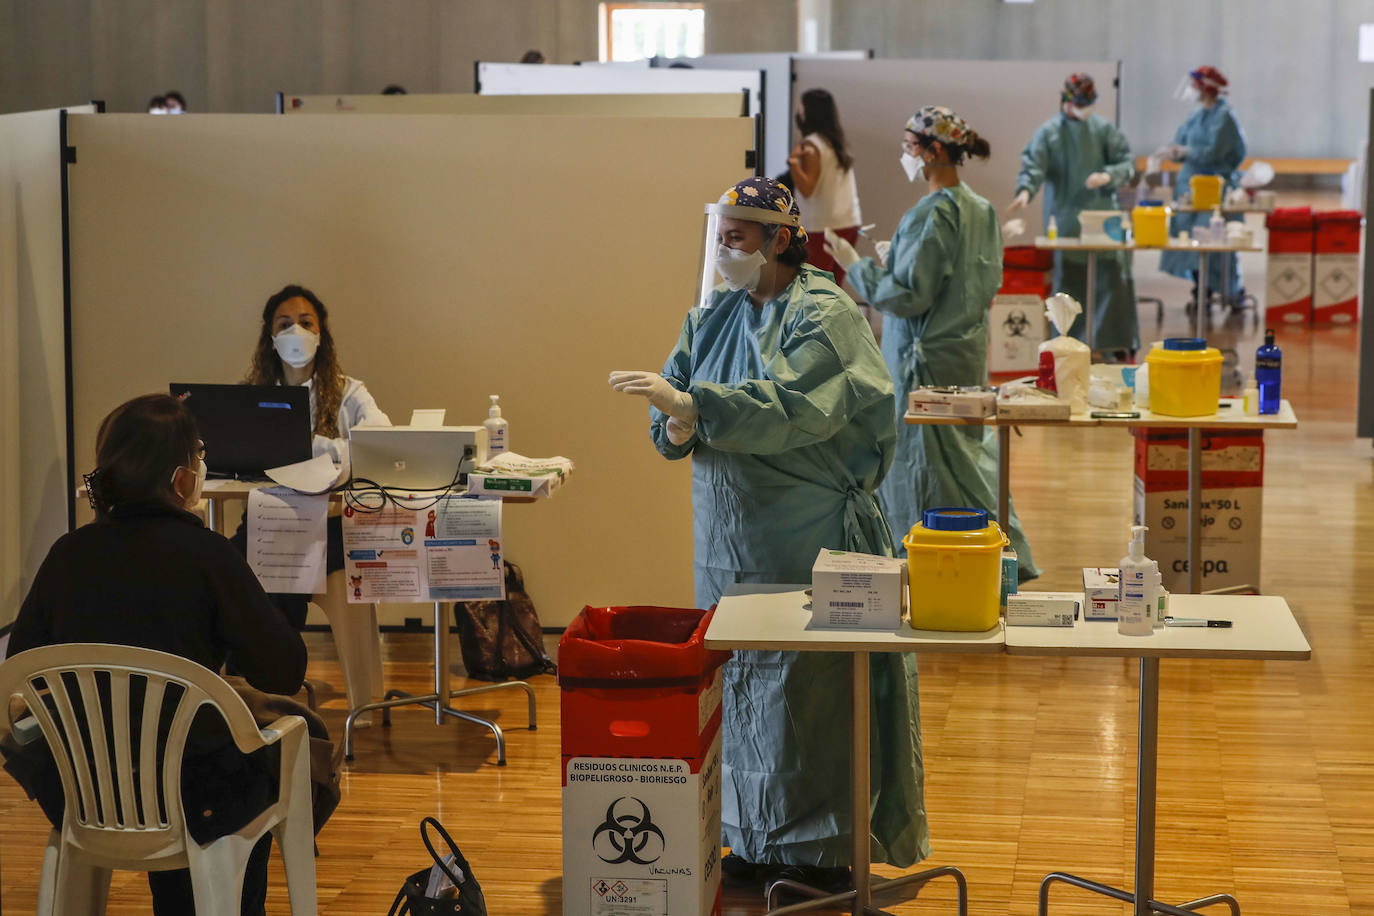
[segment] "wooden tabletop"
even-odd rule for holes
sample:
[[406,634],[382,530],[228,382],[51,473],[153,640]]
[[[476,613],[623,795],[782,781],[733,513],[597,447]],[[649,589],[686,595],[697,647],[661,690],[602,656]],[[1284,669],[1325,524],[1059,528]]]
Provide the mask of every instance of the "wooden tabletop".
[[1265,249],[1252,245],[1238,246],[1227,244],[1189,242],[1181,242],[1171,238],[1166,246],[1144,246],[1136,244],[1129,245],[1115,242],[1102,242],[1084,243],[1077,237],[1063,237],[1051,240],[1038,236],[1034,242],[1034,247],[1045,250],[1099,252],[1144,251],[1173,251],[1197,254],[1210,253],[1263,252]]
[[1298,421],[1291,405],[1287,400],[1281,400],[1279,412],[1275,414],[1251,416],[1241,410],[1241,398],[1223,398],[1221,403],[1232,403],[1233,407],[1209,416],[1193,417],[1173,417],[1156,414],[1148,410],[1140,410],[1140,418],[1095,418],[1084,414],[1074,415],[1067,419],[1023,419],[998,415],[978,418],[953,417],[908,413],[903,416],[904,424],[913,425],[1022,426],[1095,427],[1093,426],[1176,428],[1277,429],[1296,429]]

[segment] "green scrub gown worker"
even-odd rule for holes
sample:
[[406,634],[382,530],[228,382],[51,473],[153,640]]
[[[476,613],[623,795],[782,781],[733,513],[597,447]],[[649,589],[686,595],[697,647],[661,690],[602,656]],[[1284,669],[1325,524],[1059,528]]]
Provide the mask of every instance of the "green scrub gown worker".
[[[1223,177],[1224,191],[1236,187],[1239,177],[1238,170],[1246,155],[1245,138],[1233,109],[1221,96],[1227,84],[1225,77],[1213,67],[1203,66],[1189,73],[1189,81],[1183,89],[1183,98],[1201,103],[1178,129],[1173,142],[1160,151],[1183,163],[1177,178],[1178,194],[1187,192],[1193,175],[1219,175]],[[1208,258],[1207,291],[1217,293],[1232,302],[1237,302],[1244,293],[1239,261],[1235,254],[1213,255]],[[1199,259],[1194,253],[1169,251],[1161,255],[1161,270],[1175,276],[1196,281]],[[1180,232],[1190,233],[1194,225],[1208,225],[1210,213],[1175,213],[1170,230],[1175,236]],[[1243,221],[1243,216],[1233,214],[1227,221]]]
[[[703,304],[689,313],[661,373],[617,372],[610,377],[614,388],[650,398],[652,442],[666,459],[692,458],[696,602],[709,608],[732,583],[807,583],[818,550],[832,548],[892,556],[893,544],[874,494],[894,455],[893,388],[869,327],[853,301],[823,272],[805,265],[805,235],[791,193],[772,179],[750,178],[725,193],[708,224],[708,263]],[[850,659],[843,653],[737,651],[724,669],[722,797],[723,839],[740,861],[837,868],[851,863],[848,729]],[[925,857],[930,849],[923,797],[917,676],[913,654],[874,654],[871,663],[873,745],[871,774],[873,859],[905,867]]]
[[[1013,210],[1025,206],[1041,188],[1045,188],[1044,210],[1046,221],[1053,215],[1060,238],[1080,236],[1079,213],[1083,210],[1116,210],[1115,190],[1134,176],[1133,159],[1128,142],[1115,125],[1090,110],[1097,97],[1091,76],[1079,72],[1068,77],[1061,93],[1061,111],[1039,128],[1021,154],[1021,170],[1018,176]],[[1135,351],[1140,345],[1131,252],[1098,252],[1095,257],[1093,349],[1097,351]],[[1087,255],[1083,253],[1055,252],[1054,289],[1086,303]],[[1070,333],[1084,340],[1084,318],[1079,317]]]
[[[898,543],[920,518],[923,509],[960,505],[996,512],[998,467],[996,432],[980,426],[908,425],[903,422],[908,392],[921,385],[966,386],[987,384],[987,312],[1001,281],[1003,245],[994,207],[959,180],[957,166],[968,153],[986,159],[988,144],[950,110],[928,105],[909,120],[904,135],[903,165],[912,181],[925,172],[930,192],[903,216],[887,250],[886,264],[860,257],[842,238],[828,237],[855,290],[883,315],[882,351],[895,386],[895,421],[899,432],[894,465],[878,494]],[[1021,581],[1039,575],[1013,509],[1006,531],[1017,554]]]

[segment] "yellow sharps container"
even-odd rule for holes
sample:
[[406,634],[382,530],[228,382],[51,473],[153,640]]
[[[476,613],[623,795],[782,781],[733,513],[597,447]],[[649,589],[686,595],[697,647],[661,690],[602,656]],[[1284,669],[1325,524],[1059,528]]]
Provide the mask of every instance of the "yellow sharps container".
[[1217,348],[1208,347],[1203,338],[1170,338],[1165,340],[1162,348],[1151,349],[1146,359],[1149,370],[1150,408],[1152,412],[1163,416],[1180,417],[1208,416],[1217,413],[1219,403],[1223,357]]
[[1192,206],[1196,209],[1210,210],[1220,205],[1223,185],[1223,177],[1216,175],[1192,175],[1189,184]]
[[943,507],[925,510],[922,521],[916,524],[902,541],[908,555],[911,627],[918,629],[953,631],[986,631],[999,621],[1002,551],[1009,541],[996,522],[989,519],[987,511],[971,508]]
[[1135,244],[1139,247],[1166,247],[1169,239],[1169,224],[1171,212],[1170,208],[1154,202],[1143,202],[1132,210],[1132,222]]

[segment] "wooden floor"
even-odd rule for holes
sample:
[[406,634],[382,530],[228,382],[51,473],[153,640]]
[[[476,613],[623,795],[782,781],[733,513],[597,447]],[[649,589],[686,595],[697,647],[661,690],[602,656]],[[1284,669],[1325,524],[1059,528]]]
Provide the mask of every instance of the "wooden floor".
[[[1350,330],[1284,332],[1285,392],[1300,416],[1300,430],[1266,434],[1263,589],[1288,598],[1314,650],[1311,662],[1167,661],[1161,665],[1158,898],[1172,903],[1220,891],[1232,891],[1249,914],[1374,914],[1374,448],[1354,438],[1357,336]],[[935,850],[929,865],[958,864],[968,877],[974,914],[1034,913],[1040,877],[1056,868],[1127,885],[1133,849],[1137,668],[1121,660],[927,656],[920,659],[927,802]],[[541,728],[526,732],[523,705],[515,694],[479,698],[461,705],[496,716],[508,730],[510,765],[496,768],[491,739],[467,723],[437,728],[424,710],[399,712],[393,728],[364,730],[345,778],[343,803],[319,838],[318,881],[321,913],[385,914],[402,879],[427,861],[415,827],[426,814],[437,815],[459,840],[484,886],[493,916],[561,912],[558,691],[552,677],[537,678]],[[1131,513],[1131,444],[1125,431],[1029,431],[1016,445],[1012,490],[1047,588],[1071,587],[1081,565],[1111,564],[1122,551]],[[0,878],[5,913],[31,912],[45,821],[8,778],[0,778]],[[388,683],[423,691],[430,676],[428,636],[402,635],[387,637]],[[1167,331],[1181,331],[1186,284],[1156,276],[1141,264],[1141,294],[1164,293]],[[149,911],[143,876],[119,875],[108,912],[119,914]],[[1053,895],[1055,913],[1118,913],[1123,906],[1060,886]],[[952,913],[952,888],[931,885],[916,899],[891,906],[895,913]],[[328,635],[310,634],[311,676],[339,685]],[[1250,366],[1260,330],[1250,318],[1215,329],[1213,339],[1233,339]],[[726,914],[762,913],[759,891],[728,889]],[[288,913],[282,871],[274,857],[269,913]],[[343,698],[337,692],[323,697],[330,727],[342,728]],[[1143,336],[1156,339],[1153,307],[1142,310]],[[1263,286],[1258,265],[1251,265],[1250,285]]]

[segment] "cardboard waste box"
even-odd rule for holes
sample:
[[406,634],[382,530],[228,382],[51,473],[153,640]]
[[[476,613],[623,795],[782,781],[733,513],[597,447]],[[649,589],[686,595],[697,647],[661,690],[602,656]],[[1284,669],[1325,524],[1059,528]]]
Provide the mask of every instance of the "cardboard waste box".
[[1004,249],[1002,283],[990,306],[988,318],[988,359],[990,376],[1008,378],[1035,373],[1038,365],[1038,347],[1048,336],[1048,325],[1044,315],[1044,301],[1051,293],[1050,271],[1053,266],[1053,252],[1029,246],[1009,246]]
[[1273,327],[1282,324],[1307,324],[1311,322],[1313,286],[1312,282],[1313,220],[1310,207],[1278,208],[1267,216],[1268,250],[1266,261],[1266,325]]
[[722,666],[731,653],[707,650],[703,642],[712,611],[647,607],[585,608],[565,631],[559,647],[563,774],[563,913],[568,916],[715,916],[721,912],[721,734]]
[[1358,321],[1360,282],[1360,251],[1362,216],[1358,211],[1323,211],[1314,215],[1313,297],[1312,320],[1314,324],[1354,324]]

